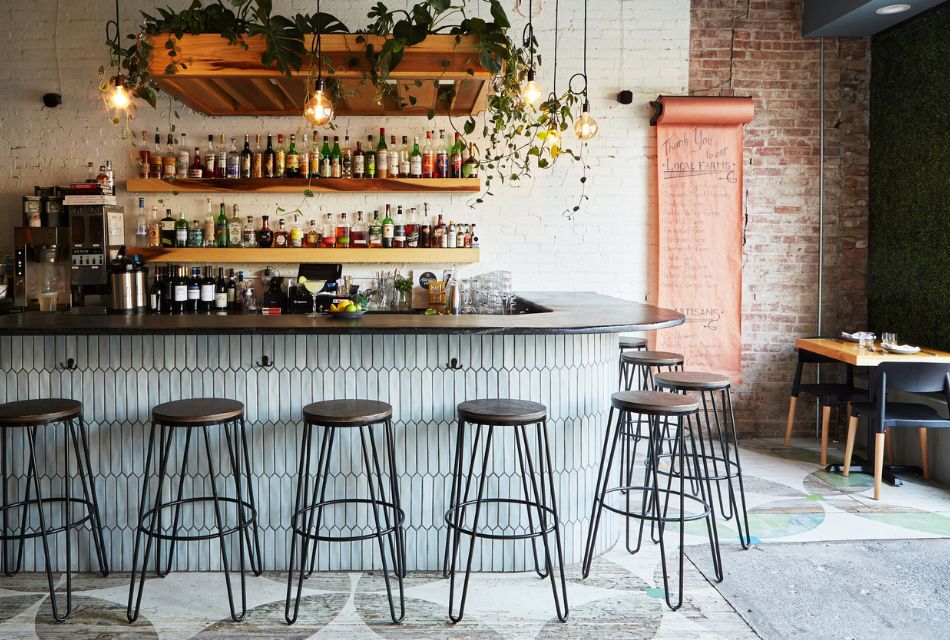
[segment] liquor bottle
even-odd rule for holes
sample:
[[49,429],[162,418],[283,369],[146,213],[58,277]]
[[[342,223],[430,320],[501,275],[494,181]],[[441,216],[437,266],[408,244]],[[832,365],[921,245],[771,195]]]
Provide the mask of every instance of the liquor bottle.
[[336,178],[342,177],[342,152],[339,144],[339,140],[338,136],[334,136],[334,143],[331,152],[331,177]]
[[198,305],[201,295],[201,271],[199,267],[192,267],[191,272],[191,276],[188,280],[187,289],[187,298],[185,310],[186,313],[196,313],[198,309]]
[[197,220],[194,218],[188,232],[188,247],[200,248],[204,247],[204,239],[202,229]]
[[274,173],[275,177],[280,178],[284,177],[286,166],[286,151],[284,147],[284,142],[283,133],[278,133],[278,145],[275,154],[275,160]]
[[369,228],[369,247],[374,248],[382,247],[382,227],[379,218],[379,213],[378,210],[373,213],[373,220]]
[[299,177],[299,171],[300,167],[299,162],[299,155],[296,146],[296,138],[295,134],[291,134],[289,147],[286,154],[285,161],[285,170],[284,175],[288,178],[294,178]]
[[299,221],[298,213],[294,215],[289,234],[289,246],[292,248],[299,248],[303,246],[303,239],[304,233]]
[[145,212],[144,198],[140,197],[138,200],[138,205],[136,219],[136,246],[140,248],[148,247],[149,243],[149,228]]
[[344,140],[344,146],[342,152],[342,178],[349,178],[353,177],[353,154],[350,145],[349,135],[345,135]]
[[365,178],[365,159],[362,148],[361,142],[357,141],[356,153],[353,158],[352,178]]
[[422,172],[421,177],[426,178],[433,178],[435,169],[435,155],[432,143],[432,131],[426,131],[426,141],[422,151]]
[[341,218],[339,223],[336,227],[336,244],[337,248],[349,248],[351,241],[350,234],[351,228],[349,222],[348,223],[346,212],[341,213]]
[[138,166],[140,178],[148,179],[150,177],[151,161],[151,153],[147,145],[147,131],[143,130],[141,133],[141,141],[138,154],[139,156]]
[[198,311],[204,313],[210,313],[214,307],[216,291],[216,284],[212,274],[212,266],[205,266],[203,278],[201,279],[199,292]]
[[189,281],[185,274],[185,267],[178,267],[177,274],[173,281],[172,287],[173,292],[171,312],[177,314],[181,314],[186,312],[188,304],[188,295]]
[[278,220],[278,227],[273,236],[273,246],[276,248],[287,248],[289,245],[289,234],[286,228],[285,222],[282,218]]
[[439,178],[446,178],[450,177],[449,160],[449,149],[446,142],[444,129],[440,129],[440,137],[438,145],[436,148],[436,162],[435,166],[434,177]]
[[474,223],[471,228],[472,244],[471,244],[472,248],[478,248],[480,245],[478,237],[475,229],[476,225]]
[[315,248],[320,246],[321,236],[319,229],[318,229],[316,220],[310,220],[308,224],[308,229],[304,239],[304,246],[310,248]]
[[262,225],[256,234],[256,242],[258,247],[263,248],[269,248],[273,245],[274,237],[273,231],[269,228],[269,216],[262,216]]
[[387,203],[386,208],[385,216],[382,221],[382,248],[393,248],[394,232],[394,221],[391,216],[391,205]]
[[209,178],[216,177],[216,153],[214,147],[213,134],[208,134],[208,145],[204,155],[204,177]]
[[157,178],[159,179],[163,177],[163,155],[161,149],[161,140],[158,127],[156,127],[156,131],[154,137],[154,148],[151,153],[150,160],[150,168],[149,173],[151,178]]
[[441,233],[439,233],[440,247],[443,248],[448,248],[448,229],[442,219],[442,213],[439,216],[439,222],[437,228],[441,228]]
[[241,155],[236,146],[236,138],[231,137],[231,148],[227,155],[227,162],[226,177],[230,179],[238,179],[241,175]]
[[215,246],[219,248],[225,248],[228,246],[229,234],[229,222],[226,215],[224,202],[221,202],[219,208],[219,214],[215,222]]
[[442,218],[442,214],[439,214],[437,223],[432,230],[430,237],[430,247],[440,248],[444,246],[446,241],[445,234],[446,230]]
[[465,233],[461,223],[456,227],[456,241],[455,248],[464,248],[465,244]]
[[229,269],[228,277],[226,283],[226,303],[228,312],[233,313],[238,310],[237,289],[237,285],[235,281],[234,269]]
[[364,152],[364,172],[366,178],[376,178],[376,157],[374,141],[374,137],[370,134],[368,137],[368,145]]
[[461,176],[467,178],[474,178],[478,177],[478,161],[475,152],[474,143],[469,143],[468,156],[463,163]]
[[151,215],[148,230],[148,246],[152,248],[162,247],[162,224],[158,217],[158,207],[153,205],[151,211]]
[[450,163],[450,172],[449,177],[456,178],[462,177],[462,155],[465,148],[464,142],[461,140],[461,136],[459,132],[455,132],[455,141],[450,150],[450,155],[449,159]]
[[[411,175],[411,165],[410,156],[411,150],[408,144],[407,136],[402,136],[402,143],[399,152],[399,165],[398,176],[401,178],[409,178]],[[420,166],[420,175],[421,173],[421,164]]]
[[105,171],[107,178],[108,193],[115,196],[115,173],[112,164],[111,160],[106,160]]
[[390,138],[389,160],[388,177],[393,178],[398,178],[400,175],[400,153],[396,143],[396,138],[393,134]]
[[183,212],[179,212],[179,218],[175,224],[175,247],[187,247],[189,236],[189,226],[187,220],[185,220]]
[[319,178],[321,165],[320,158],[320,151],[318,143],[317,131],[314,129],[310,143],[310,178]]
[[244,276],[243,271],[239,271],[236,284],[234,311],[237,313],[244,312],[245,300],[248,290],[248,285],[244,281]]
[[217,279],[215,283],[213,307],[215,312],[222,313],[226,313],[229,305],[228,294],[228,287],[227,282],[224,277],[224,269],[219,266]]
[[310,147],[307,134],[303,134],[301,149],[299,153],[299,169],[297,173],[297,177],[308,179],[310,176]]
[[227,149],[224,135],[220,133],[215,163],[215,177],[220,179],[227,178]]
[[253,216],[247,216],[242,235],[243,246],[248,248],[257,246],[256,235],[256,231],[253,220]]
[[385,129],[381,127],[379,141],[376,151],[376,170],[375,177],[383,179],[388,177],[389,161],[389,152],[385,138]]
[[164,302],[163,293],[164,290],[163,275],[157,270],[149,291],[149,309],[151,313],[159,314],[164,312],[163,303]]
[[448,226],[446,238],[446,242],[445,246],[448,248],[456,248],[457,242],[457,230],[454,221],[450,221]]
[[417,211],[415,207],[411,207],[409,211],[405,227],[406,241],[406,247],[413,248],[417,248],[419,245],[419,229]]
[[161,246],[168,248],[176,246],[176,221],[172,216],[172,212],[170,208],[167,208],[165,217],[161,219]]
[[323,138],[323,145],[320,152],[320,178],[330,178],[332,174],[332,167],[331,152],[329,144],[329,137],[325,135]]
[[474,227],[474,224],[470,226],[466,225],[465,231],[464,246],[466,248],[472,248],[472,235]]
[[367,227],[364,221],[364,216],[362,211],[357,211],[357,218],[350,229],[350,246],[354,248],[368,248],[368,236]]
[[211,197],[206,198],[206,214],[203,227],[204,245],[206,247],[215,247],[215,219]]
[[163,157],[163,172],[162,177],[166,179],[171,179],[177,177],[177,172],[176,168],[177,162],[177,154],[174,148],[173,133],[169,132],[167,138],[166,150],[162,157]]
[[105,165],[100,165],[98,175],[97,173],[96,181],[103,193],[109,194],[109,177],[106,172]]
[[421,178],[423,173],[423,162],[422,155],[420,151],[417,137],[415,137],[412,149],[409,155],[410,166],[409,177],[414,178]]
[[423,248],[431,246],[431,238],[432,232],[430,221],[428,217],[424,216],[419,228],[419,235],[418,246]]
[[263,177],[263,151],[261,147],[261,134],[257,133],[255,141],[255,148],[251,160],[251,178],[257,179]]
[[234,204],[232,208],[232,215],[228,223],[228,246],[232,248],[238,248],[242,247],[242,226],[239,214],[238,204]]
[[182,132],[181,136],[176,167],[176,178],[188,178],[190,165],[191,165],[190,152],[186,142],[186,134]]
[[200,149],[196,145],[193,159],[188,171],[188,178],[199,179],[205,177],[205,167],[202,161]]
[[243,148],[240,155],[240,178],[245,179],[250,179],[252,174],[252,152],[250,148],[249,135],[245,133],[245,139]]
[[406,248],[406,240],[405,223],[403,216],[402,206],[400,204],[397,208],[397,213],[394,222],[394,230],[392,247],[396,248]]
[[325,216],[325,221],[323,227],[322,247],[326,248],[336,248],[336,229],[332,219],[332,213],[327,213]]
[[271,178],[275,177],[276,154],[273,148],[273,141],[272,136],[269,132],[267,135],[267,147],[263,155],[263,178]]

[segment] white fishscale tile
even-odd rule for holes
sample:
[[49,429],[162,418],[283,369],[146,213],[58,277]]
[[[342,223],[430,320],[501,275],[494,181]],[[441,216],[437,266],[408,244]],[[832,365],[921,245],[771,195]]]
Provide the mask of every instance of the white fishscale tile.
[[22,361],[21,366],[23,370],[28,371],[33,370],[36,353],[35,343],[36,341],[33,336],[24,336],[22,339]]
[[208,368],[208,337],[203,335],[197,335],[195,336],[187,336],[187,340],[190,348],[195,353],[194,362],[194,367],[202,370]]
[[420,397],[420,402],[422,409],[422,420],[427,422],[433,419],[434,406],[433,381],[433,372],[428,369],[421,370]]
[[[289,395],[289,399],[286,403],[288,408],[287,417],[286,421],[299,422],[302,418],[302,408],[304,405],[304,401],[302,397],[303,381],[303,375],[300,371],[295,369],[289,373],[289,379],[288,384],[284,390],[285,396]],[[308,380],[308,389],[309,387],[309,378]]]
[[440,339],[444,336],[432,335],[426,335],[424,339],[426,344],[426,359],[424,365],[427,368],[434,371],[440,368],[446,362],[447,348],[445,353],[440,352]]

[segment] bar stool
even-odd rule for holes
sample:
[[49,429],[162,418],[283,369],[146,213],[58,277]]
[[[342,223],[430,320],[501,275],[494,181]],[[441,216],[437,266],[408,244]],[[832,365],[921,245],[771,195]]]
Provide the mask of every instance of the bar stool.
[[[404,521],[405,515],[400,502],[392,420],[392,407],[387,403],[370,400],[331,400],[308,404],[303,409],[304,429],[298,454],[300,458],[298,470],[295,505],[291,520],[292,531],[285,616],[288,625],[297,620],[304,579],[310,575],[315,564],[317,542],[350,542],[377,539],[391,616],[394,623],[401,622],[405,614],[403,579],[406,571]],[[363,475],[367,482],[368,498],[348,497],[327,500],[327,490],[333,446],[338,429],[358,429],[363,462]],[[373,530],[345,535],[321,532],[324,509],[363,505],[372,513]],[[324,427],[317,459],[312,496],[309,485],[314,427]],[[399,591],[399,612],[397,616],[384,542],[388,542],[388,550]],[[293,592],[294,572],[298,536],[300,540],[300,564],[295,596]],[[380,452],[388,459],[388,488],[384,482]],[[374,426],[382,426],[384,442],[377,445]],[[308,571],[307,561],[311,543],[313,547]]]
[[[542,404],[528,401],[508,399],[482,399],[460,403],[457,407],[458,424],[450,505],[444,516],[448,532],[443,572],[450,580],[449,617],[453,624],[462,620],[472,566],[476,539],[505,540],[531,540],[536,572],[542,578],[550,577],[557,618],[564,623],[569,614],[559,518],[556,505],[553,473],[547,429],[547,408]],[[495,427],[513,427],[523,494],[522,500],[508,497],[484,497]],[[479,516],[486,505],[520,505],[527,508],[528,532],[502,533],[479,529]],[[456,562],[459,552],[460,539],[463,534],[471,537],[457,616],[454,611]],[[463,478],[465,429],[468,424],[477,425],[471,441],[471,454],[467,472]],[[469,499],[472,481],[478,473],[475,465],[483,430],[485,434],[481,457],[481,468],[475,499]],[[554,533],[557,566],[560,573],[560,595],[555,575],[549,536]],[[535,426],[536,448],[533,460],[528,435],[528,426]],[[538,557],[536,538],[542,539],[544,556],[543,569]],[[474,512],[471,522],[465,516],[470,507]],[[533,525],[535,515],[539,526]]]
[[623,352],[620,357],[622,370],[621,385],[623,390],[650,390],[654,389],[653,380],[654,374],[664,371],[671,371],[682,370],[684,358],[681,354],[671,352],[640,350]]
[[[256,576],[262,573],[260,544],[257,525],[257,512],[251,482],[250,462],[247,444],[243,403],[231,399],[198,398],[166,402],[152,408],[150,433],[144,469],[146,476],[143,482],[133,549],[132,566],[127,615],[130,623],[138,618],[153,539],[156,546],[156,574],[163,578],[171,570],[177,542],[218,539],[231,617],[235,621],[243,620],[246,610],[246,592],[245,545],[248,552],[251,569]],[[192,438],[197,430],[203,441],[211,496],[184,496],[184,487]],[[218,491],[218,475],[208,427],[221,427],[225,438],[235,497],[224,495]],[[179,530],[182,505],[202,505],[213,504],[214,526],[210,533],[187,533]],[[184,429],[185,435],[184,448],[180,458],[179,481],[175,500],[163,500],[163,489],[167,479],[169,493],[173,488],[172,471],[169,467],[170,452],[176,435]],[[239,534],[239,563],[241,602],[240,613],[235,606],[226,540],[233,533]],[[146,540],[136,587],[138,558],[143,533]],[[153,500],[149,506],[147,499],[151,482],[150,469],[156,481]],[[170,541],[166,565],[162,567],[162,541]],[[231,524],[226,516],[229,504],[233,507],[238,522]],[[172,508],[173,512],[171,528],[165,526],[163,514]],[[155,446],[156,434],[158,438],[157,452]]]
[[[90,461],[87,429],[83,420],[81,403],[75,400],[58,398],[17,401],[0,404],[0,471],[2,475],[2,533],[0,539],[3,573],[10,578],[21,570],[26,539],[41,538],[50,602],[54,619],[58,622],[65,622],[72,614],[72,545],[70,531],[89,521],[100,574],[106,576],[110,573]],[[64,477],[62,497],[44,497],[39,479],[40,473],[37,463],[37,435],[39,428],[43,428],[44,438],[54,437],[57,425],[64,427]],[[9,471],[7,433],[16,428],[25,428],[29,459],[24,500],[15,502],[8,502]],[[50,553],[50,537],[65,531],[66,608],[64,614],[60,615],[54,586]],[[76,469],[82,489],[83,498],[72,496],[71,487],[76,477],[71,474],[70,442],[76,457]],[[62,504],[61,526],[55,526],[52,510],[48,522],[43,507]],[[11,532],[8,512],[13,509],[22,509],[20,525]],[[11,568],[7,546],[7,540],[19,540],[15,563]],[[38,529],[28,530],[29,513],[32,506],[36,506]],[[81,505],[85,514],[74,520],[72,510],[73,505]]]
[[[712,474],[707,478],[715,483],[720,512],[724,521],[730,521],[735,513],[740,544],[747,550],[751,542],[736,429],[731,394],[729,377],[705,372],[680,371],[655,374],[654,381],[658,388],[680,393],[695,392],[699,394],[702,410],[699,431],[700,459],[712,465]],[[722,482],[728,483],[728,509],[723,499]],[[708,442],[704,443],[702,428],[704,424]],[[660,457],[668,457],[672,454],[664,454]],[[734,481],[738,486],[737,493]],[[707,454],[706,443],[709,449]]]
[[622,388],[623,384],[624,366],[622,355],[626,352],[632,350],[636,351],[645,350],[647,346],[647,340],[643,338],[628,336],[619,336],[618,344],[621,357],[618,358],[618,385]]
[[[692,423],[698,418],[699,403],[683,395],[656,391],[625,391],[612,394],[611,405],[591,514],[589,533],[582,568],[582,576],[586,578],[590,571],[600,519],[604,509],[640,521],[640,538],[646,521],[657,524],[666,603],[674,611],[682,606],[685,532],[686,522],[705,519],[716,579],[722,581],[722,570],[715,516],[711,501],[711,488],[705,466],[700,466]],[[646,417],[650,430],[645,463],[646,473],[643,485],[633,485],[626,482],[622,472],[619,485],[611,483],[611,473],[618,445],[622,440],[626,414],[637,413]],[[667,522],[676,522],[679,528],[679,561],[678,596],[675,605],[670,597],[668,565],[664,535]],[[663,423],[673,422],[674,433],[673,466],[669,472],[666,488],[661,487],[659,479]],[[697,496],[686,490],[690,474],[687,469],[687,460],[691,460],[691,467],[699,479]],[[608,504],[606,498],[611,492],[626,495],[626,503],[623,507]],[[642,499],[639,511],[631,506],[631,494],[641,491]],[[678,499],[677,513],[671,516],[668,512],[670,498]],[[673,488],[673,479],[678,479],[678,491]],[[686,506],[688,501],[692,509],[688,512]]]

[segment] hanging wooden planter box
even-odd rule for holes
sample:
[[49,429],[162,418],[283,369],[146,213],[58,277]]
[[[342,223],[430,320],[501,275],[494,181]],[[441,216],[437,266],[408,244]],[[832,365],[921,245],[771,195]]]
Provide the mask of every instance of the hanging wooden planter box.
[[[321,37],[325,77],[338,85],[342,98],[335,103],[336,115],[425,116],[430,108],[440,115],[472,116],[484,110],[492,74],[480,65],[475,37],[466,36],[458,39],[453,35],[430,35],[421,43],[405,49],[403,59],[390,76],[391,91],[381,91],[365,78],[370,66],[364,55],[367,42],[378,48],[385,38],[364,34],[328,34]],[[153,51],[149,66],[150,75],[162,91],[176,97],[196,111],[212,116],[301,116],[307,93],[308,67],[306,57],[303,66],[289,78],[272,66],[266,68],[260,60],[266,44],[262,36],[244,36],[248,48],[230,44],[218,34],[185,35],[176,42],[178,58],[188,66],[172,74],[165,74],[170,59],[166,54],[165,43],[171,35],[157,34],[149,38]],[[309,51],[312,36],[307,36],[305,45]]]

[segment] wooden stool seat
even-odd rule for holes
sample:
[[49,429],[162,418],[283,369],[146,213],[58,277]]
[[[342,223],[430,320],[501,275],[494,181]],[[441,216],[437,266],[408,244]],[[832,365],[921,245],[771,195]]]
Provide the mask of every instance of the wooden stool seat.
[[656,386],[670,389],[690,391],[711,391],[729,388],[730,382],[728,377],[707,372],[685,371],[673,371],[654,374],[654,382]]
[[624,353],[620,356],[624,362],[629,364],[666,366],[679,365],[683,364],[685,358],[680,354],[669,352],[643,350],[645,351],[633,351]]
[[379,401],[360,399],[339,399],[311,403],[305,406],[302,411],[305,420],[312,423],[327,426],[365,426],[390,420],[392,416],[392,407],[387,403]]
[[682,395],[665,392],[651,391],[622,391],[611,394],[611,405],[615,409],[637,413],[664,416],[672,416],[690,414],[699,410],[699,402]]
[[197,426],[218,424],[240,419],[244,413],[244,406],[241,402],[229,399],[211,398],[196,398],[173,401],[160,404],[154,407],[152,411],[152,421],[167,426]]
[[53,398],[16,401],[0,404],[0,426],[34,426],[57,422],[77,417],[81,414],[82,406],[80,402],[71,399]]
[[459,419],[472,423],[484,425],[514,426],[541,422],[547,418],[547,408],[542,404],[530,401],[511,399],[480,399],[460,403],[457,408],[457,414]]
[[647,340],[643,338],[628,336],[619,336],[619,347],[621,350],[626,349],[645,349],[647,345]]

